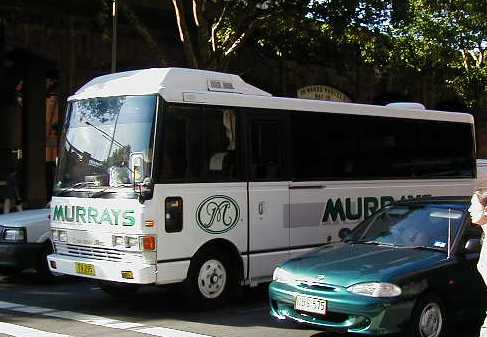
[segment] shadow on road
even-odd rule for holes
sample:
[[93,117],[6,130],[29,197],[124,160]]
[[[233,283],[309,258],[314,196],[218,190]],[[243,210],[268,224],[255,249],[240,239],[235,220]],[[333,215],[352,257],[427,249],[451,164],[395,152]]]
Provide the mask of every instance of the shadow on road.
[[[185,301],[180,289],[176,287],[156,287],[152,286],[144,287],[134,296],[119,298],[112,297],[104,293],[98,286],[96,282],[74,277],[62,277],[47,281],[41,278],[33,272],[26,272],[18,274],[4,276],[0,275],[0,301],[9,301],[27,305],[51,308],[58,310],[66,310],[95,315],[110,317],[121,320],[156,325],[162,320],[172,320],[183,326],[191,327],[195,324],[201,326],[213,325],[223,327],[254,328],[258,327],[279,329],[283,335],[292,336],[294,330],[299,336],[322,337],[341,337],[345,334],[326,332],[319,332],[312,328],[287,321],[279,321],[271,318],[268,311],[267,285],[263,285],[253,288],[244,288],[241,296],[228,305],[210,310],[204,310],[192,307]],[[451,329],[449,336],[460,337],[478,337],[479,327],[470,323],[457,326]]]

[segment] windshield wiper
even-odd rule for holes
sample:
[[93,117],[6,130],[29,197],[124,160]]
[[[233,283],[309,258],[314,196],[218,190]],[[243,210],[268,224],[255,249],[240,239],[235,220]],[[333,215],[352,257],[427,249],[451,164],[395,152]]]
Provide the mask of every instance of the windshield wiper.
[[367,244],[381,246],[394,247],[398,247],[398,245],[391,243],[386,243],[372,240],[368,241],[362,240],[352,240],[348,242],[362,244]]
[[419,245],[415,246],[401,246],[401,248],[415,249],[424,250],[429,250],[438,251],[446,253],[446,252],[443,248],[427,246],[423,245]]
[[95,192],[90,195],[90,198],[97,198],[101,196],[113,193],[117,192],[116,191],[105,189],[100,191]]
[[[112,189],[112,187],[108,187],[100,191],[95,192],[89,196],[91,197],[89,198],[97,198],[101,196],[113,193],[117,193],[119,191],[117,190]],[[117,186],[112,186],[116,188],[123,187],[132,187],[132,184],[121,184]],[[136,194],[135,190],[134,191]]]
[[83,188],[89,186],[96,187],[100,186],[93,182],[80,182],[68,187],[67,187],[56,192],[57,197],[58,196],[62,196],[70,192],[78,191],[76,190],[79,188]]

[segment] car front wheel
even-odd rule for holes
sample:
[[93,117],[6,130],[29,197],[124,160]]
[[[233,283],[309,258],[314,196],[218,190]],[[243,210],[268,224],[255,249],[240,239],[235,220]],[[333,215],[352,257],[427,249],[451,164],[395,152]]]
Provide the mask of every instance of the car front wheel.
[[443,337],[446,333],[446,315],[445,310],[440,298],[433,294],[429,294],[421,298],[420,298],[414,309],[411,323],[412,333],[411,335],[415,337]]

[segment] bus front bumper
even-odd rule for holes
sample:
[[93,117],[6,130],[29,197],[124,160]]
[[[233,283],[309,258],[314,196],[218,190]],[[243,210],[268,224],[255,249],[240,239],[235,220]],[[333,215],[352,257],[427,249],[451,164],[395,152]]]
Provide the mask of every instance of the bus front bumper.
[[57,273],[102,280],[138,284],[152,284],[156,282],[156,265],[146,264],[127,263],[110,261],[105,261],[73,257],[55,254],[47,256],[50,271]]

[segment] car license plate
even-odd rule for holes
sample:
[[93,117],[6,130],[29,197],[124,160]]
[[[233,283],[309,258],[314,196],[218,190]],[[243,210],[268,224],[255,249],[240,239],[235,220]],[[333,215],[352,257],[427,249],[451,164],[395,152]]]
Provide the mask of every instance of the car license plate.
[[309,296],[297,295],[295,301],[295,309],[301,311],[314,313],[321,314],[325,315],[327,310],[327,304],[326,300],[319,298]]
[[94,265],[90,264],[80,263],[76,262],[75,265],[75,267],[76,273],[91,276],[95,276],[95,269]]

